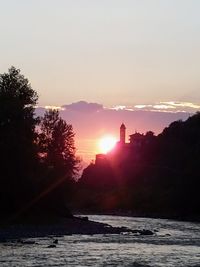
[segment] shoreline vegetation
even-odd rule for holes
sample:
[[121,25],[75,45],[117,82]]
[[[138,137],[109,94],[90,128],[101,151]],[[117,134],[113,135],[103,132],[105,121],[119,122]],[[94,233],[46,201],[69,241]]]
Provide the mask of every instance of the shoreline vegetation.
[[[95,222],[90,222],[86,217],[81,219],[74,217],[71,212],[76,211],[97,214],[105,214],[157,218],[168,218],[185,221],[200,221],[199,190],[200,182],[199,178],[200,146],[199,138],[200,134],[200,112],[194,114],[184,121],[174,121],[157,136],[151,131],[144,133],[136,132],[130,136],[129,143],[126,143],[125,134],[126,127],[123,123],[120,128],[120,140],[116,145],[114,149],[106,154],[98,154],[95,162],[91,162],[88,167],[84,169],[81,178],[79,173],[80,167],[80,159],[76,156],[75,135],[72,125],[63,120],[58,110],[47,110],[42,117],[36,117],[35,108],[38,102],[37,92],[33,90],[28,80],[15,67],[11,67],[8,72],[0,75],[0,166],[1,170],[0,183],[0,237],[23,235],[27,236],[37,234],[47,235],[54,234],[76,234],[121,233],[126,229],[113,227]],[[145,234],[137,230],[133,230],[140,234]],[[134,231],[129,229],[125,231]]]
[[[200,144],[199,140],[200,132],[200,112],[197,112],[184,121],[175,121],[165,128],[162,133],[156,136],[152,131],[145,134],[137,133],[130,135],[130,142],[125,144],[125,139],[119,142],[113,150],[105,155],[97,155],[96,161],[91,163],[88,167],[84,169],[82,176],[78,182],[77,189],[77,194],[74,194],[74,206],[75,210],[98,213],[114,213],[120,211],[138,216],[164,218],[171,218],[179,220],[200,221],[199,191],[200,179],[199,181]],[[120,132],[126,128],[123,124],[120,128]],[[80,203],[79,199],[83,200]]]

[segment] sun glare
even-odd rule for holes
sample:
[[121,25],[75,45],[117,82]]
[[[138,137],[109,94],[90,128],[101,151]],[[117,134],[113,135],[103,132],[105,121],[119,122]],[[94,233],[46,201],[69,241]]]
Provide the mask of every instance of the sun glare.
[[102,137],[99,142],[99,147],[100,153],[106,153],[112,150],[116,144],[117,140],[114,136],[104,136],[106,137]]

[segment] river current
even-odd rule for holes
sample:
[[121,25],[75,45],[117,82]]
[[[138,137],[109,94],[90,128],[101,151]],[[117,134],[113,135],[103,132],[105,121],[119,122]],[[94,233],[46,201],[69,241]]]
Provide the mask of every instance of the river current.
[[[154,267],[200,267],[200,223],[180,222],[170,220],[158,219],[125,217],[119,216],[93,215],[88,218],[95,221],[107,223],[113,226],[124,226],[133,229],[148,229],[156,233],[152,236],[143,236],[127,233],[116,235],[105,234],[101,235],[78,235],[38,238],[34,239],[35,244],[21,244],[14,242],[9,242],[0,244],[0,266],[28,266],[81,266],[109,266]],[[48,248],[53,242],[53,238],[58,240],[58,244],[53,248]]]

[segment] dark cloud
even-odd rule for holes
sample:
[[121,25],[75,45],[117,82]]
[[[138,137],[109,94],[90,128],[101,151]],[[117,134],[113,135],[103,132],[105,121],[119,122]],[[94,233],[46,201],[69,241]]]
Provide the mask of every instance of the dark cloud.
[[[136,130],[141,132],[145,132],[149,130],[159,133],[167,126],[173,121],[181,119],[183,120],[188,119],[189,113],[185,112],[167,112],[140,110],[115,109],[103,108],[102,104],[94,103],[88,103],[84,101],[74,103],[65,105],[63,105],[60,110],[60,113],[63,119],[65,119],[68,123],[72,124],[76,132],[79,137],[84,137],[94,138],[98,136],[107,132],[113,133],[118,131],[119,126],[123,121],[127,127],[127,131],[131,134]],[[37,114],[42,115],[45,109],[40,107],[36,109]]]
[[86,113],[89,112],[95,112],[99,111],[103,109],[103,105],[96,103],[89,103],[85,101],[78,101],[80,102],[71,103],[73,104],[64,105],[60,108],[62,108],[69,111],[72,110],[70,111],[86,112]]

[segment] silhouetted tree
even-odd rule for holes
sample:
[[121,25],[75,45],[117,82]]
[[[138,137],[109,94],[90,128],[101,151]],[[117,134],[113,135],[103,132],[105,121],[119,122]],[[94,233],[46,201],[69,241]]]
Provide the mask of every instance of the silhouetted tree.
[[72,177],[76,173],[77,169],[77,164],[78,162],[75,153],[74,137],[75,135],[73,131],[72,125],[66,123],[66,121],[61,118],[59,114],[58,110],[50,110],[45,112],[44,116],[41,120],[41,124],[40,142],[39,140],[40,148],[40,154],[43,160],[46,164],[57,172],[61,175],[66,175]]
[[1,201],[0,206],[6,212],[13,211],[26,199],[26,195],[30,195],[31,181],[35,167],[36,161],[36,149],[34,141],[35,139],[35,127],[38,121],[34,114],[34,108],[37,102],[38,97],[36,92],[31,87],[28,80],[24,76],[20,74],[20,70],[12,66],[8,71],[8,73],[0,74],[0,165],[1,169],[0,184],[0,195]]
[[73,182],[73,179],[76,174],[78,170],[78,165],[79,161],[76,156],[75,153],[74,137],[75,135],[73,131],[72,125],[66,123],[59,115],[59,110],[49,110],[45,112],[43,119],[41,118],[40,130],[39,139],[39,148],[41,160],[47,169],[47,173],[48,183],[44,186],[48,187],[53,188],[50,194],[49,194],[51,205],[55,205],[57,209],[63,208],[61,207],[66,204],[64,203],[68,198],[69,200],[69,196]]

